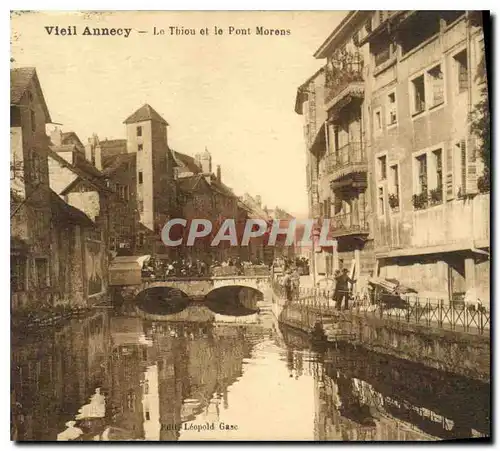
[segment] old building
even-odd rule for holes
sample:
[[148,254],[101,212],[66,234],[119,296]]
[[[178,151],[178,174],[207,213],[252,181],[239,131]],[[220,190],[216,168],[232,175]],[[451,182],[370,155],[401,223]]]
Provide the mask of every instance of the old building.
[[[229,187],[222,182],[221,167],[217,166],[216,173],[212,173],[212,157],[206,148],[202,153],[196,154],[194,158],[179,152],[174,152],[177,176],[180,216],[188,221],[195,219],[208,219],[212,224],[212,233],[205,238],[196,240],[193,247],[182,248],[183,256],[205,260],[210,263],[216,261],[220,262],[227,259],[240,257],[238,248],[230,245],[229,241],[223,240],[216,246],[210,246],[220,227],[226,219],[236,220],[238,216],[238,198]],[[187,226],[185,232],[189,231]]]
[[[107,185],[103,173],[86,158],[78,136],[74,133],[64,134],[57,129],[51,133],[51,145],[48,151],[50,185],[53,190],[52,205],[54,213],[52,245],[53,249],[53,260],[52,269],[57,281],[54,288],[57,292],[59,301],[67,304],[86,305],[100,302],[107,293],[108,281],[108,265],[110,257],[107,245],[109,238],[109,212],[110,198],[114,193]],[[61,144],[63,135],[70,136],[74,143]]]
[[153,233],[144,236],[144,240],[148,241],[154,253],[161,253],[165,250],[161,240],[161,231],[164,225],[174,211],[176,204],[176,188],[174,176],[174,161],[173,156],[168,146],[167,122],[149,105],[145,104],[125,120],[127,139],[127,153],[136,155],[136,181],[137,202],[140,218],[140,224]]
[[18,308],[34,303],[49,303],[51,299],[50,289],[51,285],[50,269],[51,249],[51,195],[47,160],[48,140],[44,127],[51,119],[35,68],[19,68],[11,70],[11,168],[11,270],[12,308]]
[[308,155],[307,178],[311,215],[316,218],[331,218],[332,234],[337,238],[337,249],[322,249],[315,259],[318,273],[331,274],[332,270],[354,260],[357,275],[367,276],[374,272],[383,277],[394,278],[428,296],[450,299],[463,297],[467,289],[485,287],[480,298],[489,299],[489,192],[479,192],[478,183],[484,166],[478,155],[478,143],[469,130],[470,115],[478,101],[486,79],[476,76],[478,67],[484,56],[484,40],[479,14],[462,11],[351,11],[317,51],[315,56],[326,60],[326,65],[297,89],[296,112],[303,115]]
[[478,178],[482,174],[483,164],[478,155],[478,144],[469,128],[470,115],[480,98],[481,80],[476,77],[478,66],[484,55],[484,38],[479,14],[465,11],[377,11],[372,13],[365,26],[367,33],[360,43],[369,46],[365,95],[369,102],[369,113],[366,118],[366,126],[370,136],[370,152],[369,167],[371,175],[372,201],[375,248],[381,277],[392,277],[433,297],[461,299],[469,288],[480,288],[483,301],[489,299],[489,193],[481,193],[478,188]]
[[315,249],[314,267],[317,274],[331,276],[335,269],[355,266],[358,279],[367,277],[374,268],[373,237],[370,226],[370,191],[368,187],[368,157],[365,125],[366,105],[364,82],[366,75],[363,50],[358,43],[368,12],[350,12],[314,54],[316,58],[325,60],[325,66],[298,88],[295,111],[304,116],[304,133],[307,146],[307,187],[309,195],[310,214],[321,225],[324,219],[329,219],[331,237],[336,239],[337,247],[327,247]]

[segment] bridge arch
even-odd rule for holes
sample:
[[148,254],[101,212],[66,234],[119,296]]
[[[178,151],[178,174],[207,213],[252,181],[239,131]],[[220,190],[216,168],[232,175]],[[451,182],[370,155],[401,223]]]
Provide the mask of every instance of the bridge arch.
[[165,315],[178,313],[184,310],[190,302],[188,294],[181,290],[175,287],[163,286],[154,286],[150,287],[147,287],[135,295],[135,305],[146,313]]
[[261,291],[254,287],[250,287],[242,285],[226,285],[214,289],[204,297],[204,304],[212,311],[219,314],[234,316],[242,316],[254,314],[259,311],[259,306],[264,299],[264,295]]

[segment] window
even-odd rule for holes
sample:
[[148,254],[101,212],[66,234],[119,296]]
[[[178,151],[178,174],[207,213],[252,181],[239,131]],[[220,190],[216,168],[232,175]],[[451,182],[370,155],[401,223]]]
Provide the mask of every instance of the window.
[[143,149],[143,144],[138,144],[138,151],[142,151]]
[[18,256],[11,256],[11,269],[10,267],[11,275],[11,288],[13,292],[25,291],[26,287],[26,258]]
[[442,150],[440,149],[436,149],[438,150],[433,151],[434,161],[435,170],[436,174],[436,189],[440,191],[442,191],[443,187],[443,178],[442,157]]
[[456,144],[457,152],[459,156],[460,170],[459,175],[460,173],[460,188],[463,193],[466,187],[467,175],[467,168],[466,149],[465,140],[461,140]]
[[32,150],[31,161],[31,181],[34,183],[39,183],[41,180],[41,160],[39,156],[36,151],[37,150]]
[[399,197],[399,169],[397,163],[396,165],[392,165],[390,168],[391,176],[391,188],[390,192],[395,195]]
[[441,69],[441,65],[438,65],[428,71],[429,82],[430,88],[430,95],[431,107],[439,105],[444,102],[444,79],[443,74]]
[[43,288],[48,286],[48,264],[47,259],[43,258],[36,258],[35,261],[35,266],[36,284],[39,288]]
[[384,215],[385,212],[384,207],[384,188],[385,187],[381,186],[379,187],[378,188],[378,212],[380,216]]
[[395,92],[391,92],[388,96],[387,122],[389,126],[394,125],[397,123],[397,111],[396,96]]
[[138,173],[138,183],[141,184],[143,183],[143,173],[142,171]]
[[35,132],[36,130],[36,117],[35,112],[32,108],[30,111],[30,116],[31,122],[32,132]]
[[136,131],[138,137],[141,137],[142,135],[142,128],[141,126],[137,126]]
[[417,114],[423,112],[425,109],[425,84],[424,73],[411,81],[413,89],[413,114]]
[[455,61],[457,77],[458,92],[460,93],[464,92],[468,90],[468,71],[467,56],[467,52],[465,49],[454,57]]
[[378,170],[379,180],[386,180],[387,176],[387,156],[383,155],[385,156],[382,156],[378,157]]
[[382,129],[382,118],[381,109],[379,108],[374,111],[374,134],[377,135],[381,133]]
[[417,162],[417,166],[418,188],[418,194],[426,193],[428,188],[427,175],[427,155],[423,154],[416,158]]
[[143,233],[139,233],[137,236],[137,246],[139,247],[143,247],[144,245],[144,235]]
[[118,185],[117,188],[118,195],[119,199],[128,201],[130,197],[129,198],[130,195],[129,186],[125,185]]

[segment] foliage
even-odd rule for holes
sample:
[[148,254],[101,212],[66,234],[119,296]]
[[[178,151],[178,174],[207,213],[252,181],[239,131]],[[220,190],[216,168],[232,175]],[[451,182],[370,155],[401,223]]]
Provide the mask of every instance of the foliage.
[[418,210],[427,208],[428,204],[428,196],[427,191],[423,191],[422,193],[413,195],[412,200],[413,205],[414,209]]
[[[477,139],[479,144],[478,153],[484,164],[484,180],[481,182],[483,187],[490,186],[489,182],[491,171],[491,123],[487,83],[485,83],[481,91],[481,97],[471,113],[470,118],[470,131]],[[476,80],[482,81],[486,82],[486,72],[485,55],[482,55],[476,76]],[[481,190],[478,183],[478,189]]]
[[429,191],[429,199],[432,205],[436,205],[442,203],[443,197],[443,193],[442,188],[436,188]]
[[391,209],[395,209],[399,207],[399,198],[397,194],[393,193],[391,193],[388,198],[388,202],[391,208]]

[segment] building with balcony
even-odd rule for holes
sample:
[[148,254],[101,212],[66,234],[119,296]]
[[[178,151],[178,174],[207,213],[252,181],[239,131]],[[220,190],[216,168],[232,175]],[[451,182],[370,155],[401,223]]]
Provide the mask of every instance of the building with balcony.
[[360,46],[360,41],[367,33],[364,26],[370,12],[350,12],[314,54],[316,58],[325,60],[325,66],[298,88],[295,112],[304,116],[307,157],[307,179],[310,213],[312,217],[321,221],[326,218],[330,219],[330,236],[337,240],[336,248],[316,249],[314,262],[317,275],[331,276],[335,270],[355,264],[357,279],[369,276],[374,267],[373,241],[370,231],[370,192],[368,188],[368,159],[366,143],[365,119],[366,115],[365,86],[366,70],[364,62],[367,55],[367,47]]
[[461,299],[470,288],[478,289],[483,302],[489,300],[489,193],[478,190],[478,179],[483,172],[483,164],[477,151],[480,144],[470,132],[470,115],[480,98],[486,77],[477,76],[484,56],[484,40],[480,13],[461,11],[372,11],[365,25],[366,35],[360,39],[360,46],[368,47],[369,53],[365,61],[366,145],[370,188],[373,194],[371,204],[374,241],[380,276],[394,278],[430,296],[445,299]]

